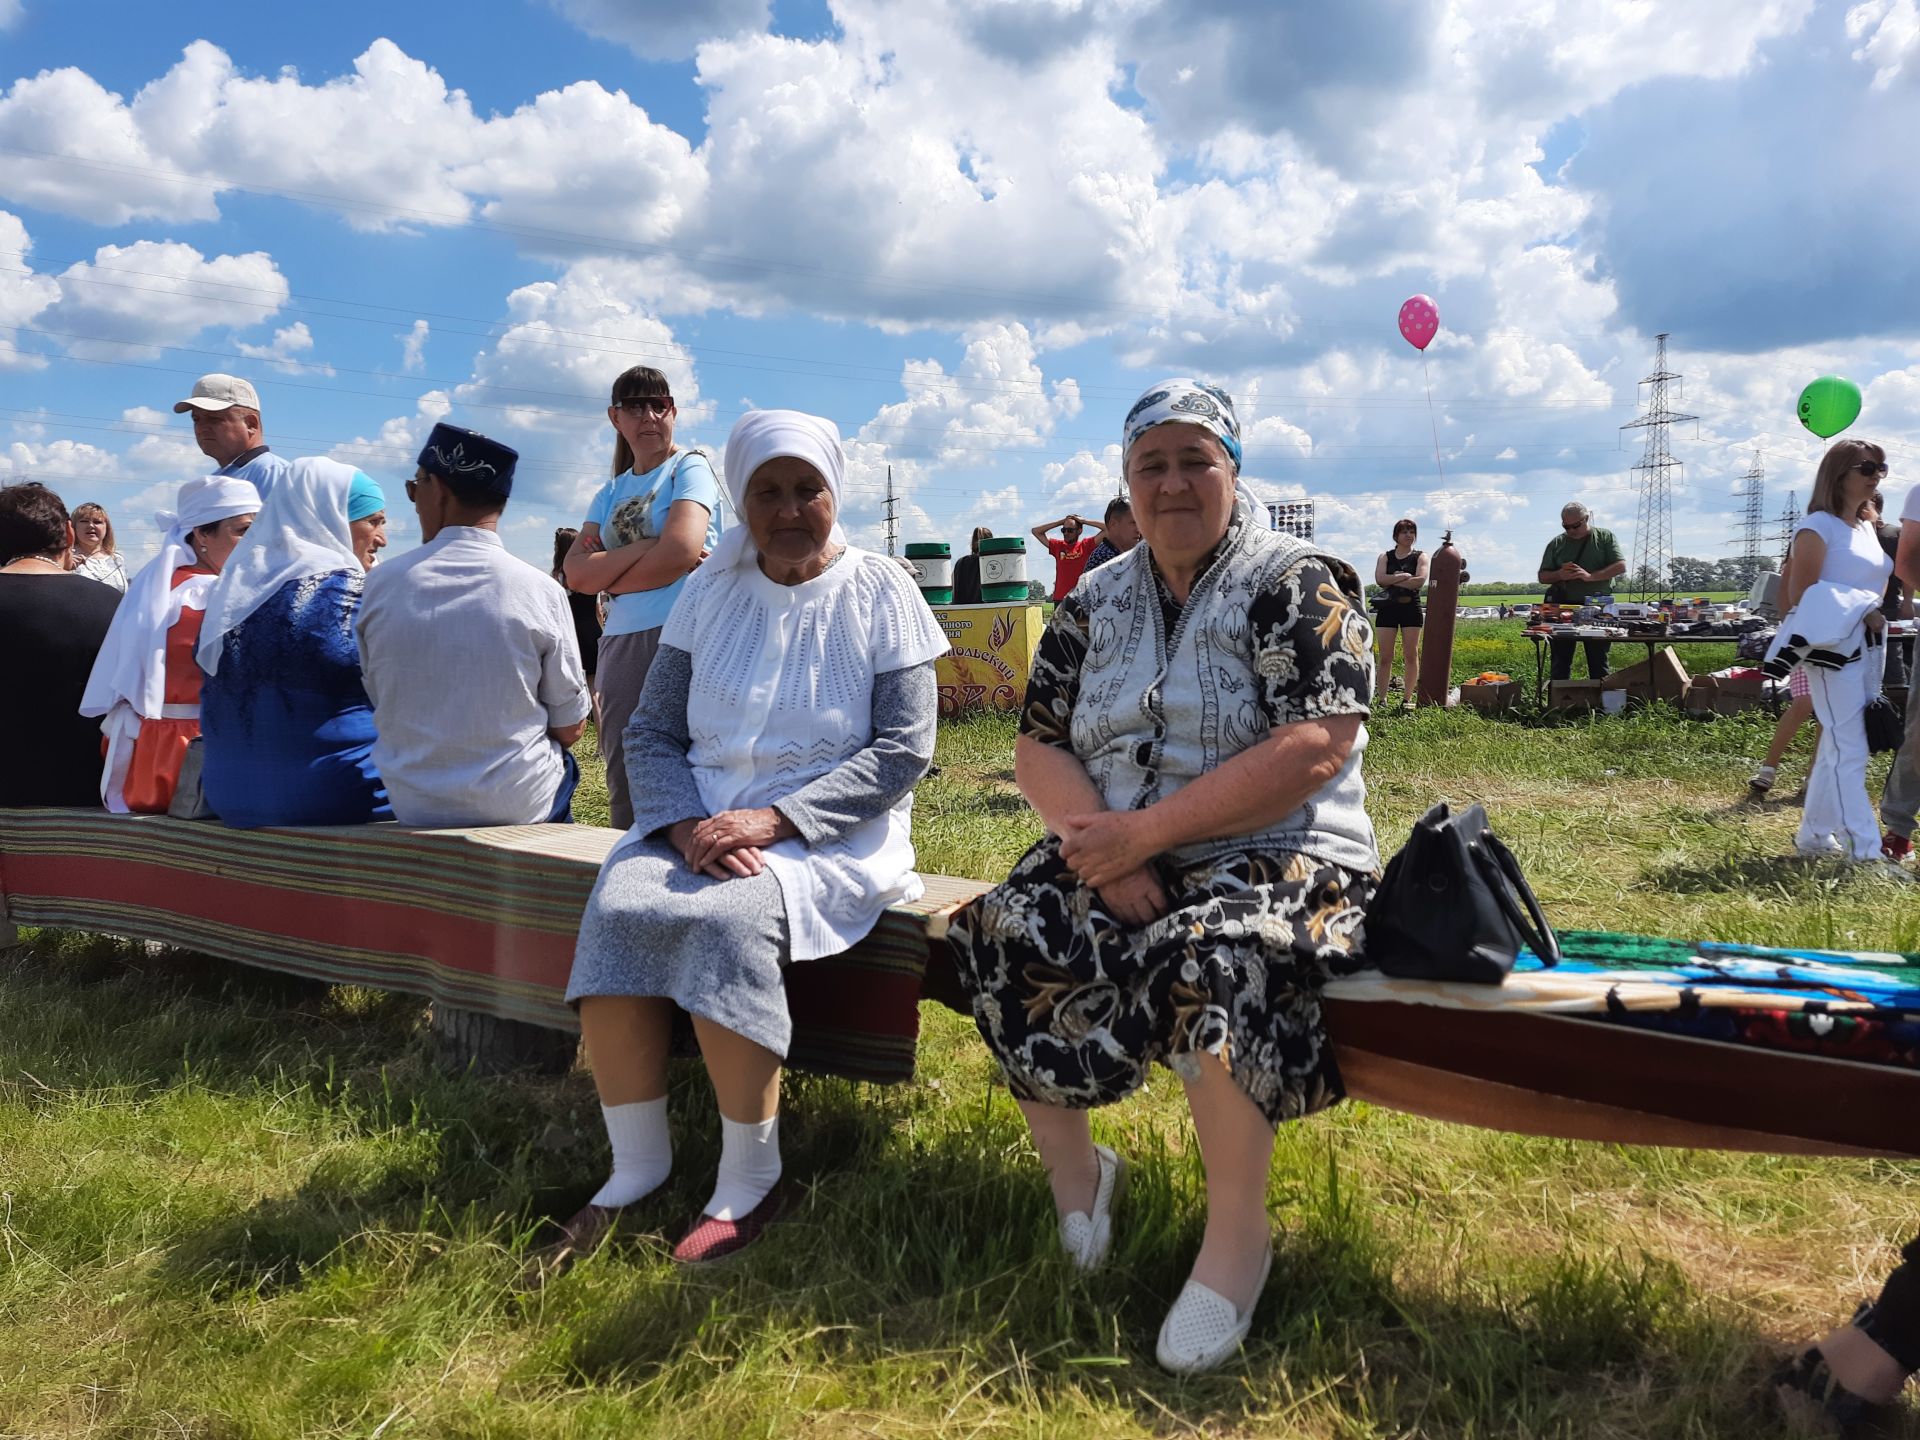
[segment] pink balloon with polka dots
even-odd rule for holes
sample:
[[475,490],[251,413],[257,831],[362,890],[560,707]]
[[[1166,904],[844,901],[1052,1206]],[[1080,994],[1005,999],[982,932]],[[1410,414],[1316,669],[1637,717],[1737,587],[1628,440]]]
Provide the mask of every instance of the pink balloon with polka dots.
[[1435,302],[1424,294],[1417,294],[1404,301],[1399,311],[1398,322],[1401,335],[1416,349],[1424,351],[1436,335],[1439,324],[1439,314]]

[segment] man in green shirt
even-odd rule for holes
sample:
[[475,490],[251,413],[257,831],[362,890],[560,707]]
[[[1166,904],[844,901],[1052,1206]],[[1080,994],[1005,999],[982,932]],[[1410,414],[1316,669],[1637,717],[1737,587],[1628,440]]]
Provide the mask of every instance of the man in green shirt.
[[[1612,532],[1592,527],[1589,509],[1579,502],[1570,502],[1561,511],[1562,533],[1547,544],[1537,578],[1549,587],[1547,600],[1565,604],[1583,604],[1611,593],[1611,582],[1628,569]],[[1567,680],[1571,675],[1574,644],[1573,637],[1554,637],[1550,642],[1552,680]],[[1590,679],[1604,678],[1609,672],[1610,641],[1586,640],[1584,645]]]

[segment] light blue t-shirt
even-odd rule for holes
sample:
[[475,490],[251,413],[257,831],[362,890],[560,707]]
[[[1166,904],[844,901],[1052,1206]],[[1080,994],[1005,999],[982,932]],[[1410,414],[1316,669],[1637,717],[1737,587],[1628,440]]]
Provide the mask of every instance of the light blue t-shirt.
[[[585,521],[598,525],[602,542],[610,550],[642,539],[659,536],[674,501],[689,500],[706,508],[709,516],[705,546],[711,550],[722,532],[721,493],[717,478],[704,453],[681,449],[652,470],[638,474],[629,471],[612,478],[593,496]],[[685,577],[663,588],[612,596],[603,635],[624,635],[662,627],[685,581]]]
[[262,446],[244,453],[215,471],[216,475],[244,479],[253,484],[264,502],[276,482],[291,470],[291,462]]

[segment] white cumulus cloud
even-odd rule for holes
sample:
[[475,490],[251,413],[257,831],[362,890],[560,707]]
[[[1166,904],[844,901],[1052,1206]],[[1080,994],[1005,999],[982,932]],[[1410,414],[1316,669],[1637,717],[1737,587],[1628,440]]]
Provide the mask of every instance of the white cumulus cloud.
[[475,359],[471,380],[457,389],[454,397],[465,404],[492,407],[507,424],[526,430],[608,435],[604,409],[612,378],[632,365],[650,365],[666,374],[684,427],[699,423],[713,408],[701,401],[691,353],[674,339],[672,329],[644,306],[631,267],[615,263],[585,262],[569,268],[560,281],[544,281],[519,288],[507,297],[507,329]]
[[10,328],[29,325],[60,298],[59,285],[49,276],[32,273],[28,263],[32,242],[24,225],[15,215],[0,210],[0,371],[39,368],[46,363],[42,357],[19,348],[17,335]]
[[962,361],[951,376],[935,359],[907,361],[901,380],[908,398],[882,408],[860,431],[861,440],[884,444],[897,454],[931,459],[940,464],[981,460],[995,450],[1031,446],[1052,433],[1058,421],[1076,416],[1082,408],[1078,385],[1071,377],[1048,384],[1036,360],[1033,340],[1023,325],[988,326],[969,339]]
[[403,351],[402,362],[404,371],[411,373],[423,369],[425,347],[430,334],[430,324],[425,318],[418,318],[413,323],[409,331],[399,337],[402,341]]
[[1874,68],[1874,84],[1878,89],[1889,86],[1911,67],[1920,68],[1920,7],[1915,0],[1867,0],[1848,9],[1845,22],[1848,38],[1860,42],[1852,57]]
[[263,345],[236,341],[236,348],[249,358],[262,361],[286,373],[310,372],[325,375],[334,374],[331,366],[316,363],[303,358],[313,350],[314,340],[305,321],[298,321],[276,331],[270,343]]
[[156,355],[160,346],[185,343],[210,327],[246,328],[270,317],[286,302],[290,287],[270,256],[263,252],[207,258],[187,243],[142,241],[127,246],[107,245],[99,248],[91,261],[76,262],[59,275],[60,300],[45,313],[47,326],[81,337],[64,341],[71,354],[91,358],[126,359],[131,355]]

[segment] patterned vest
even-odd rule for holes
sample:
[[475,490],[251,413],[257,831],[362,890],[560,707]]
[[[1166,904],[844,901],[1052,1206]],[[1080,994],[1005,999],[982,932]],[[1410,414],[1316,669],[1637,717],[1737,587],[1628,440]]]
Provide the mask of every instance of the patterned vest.
[[[1249,613],[1253,598],[1306,557],[1333,558],[1294,537],[1270,531],[1244,520],[1231,530],[1215,560],[1195,585],[1170,635],[1166,631],[1146,543],[1082,578],[1076,592],[1087,608],[1090,640],[1070,724],[1073,747],[1111,809],[1139,809],[1164,798],[1270,735],[1272,728],[1259,704],[1262,682]],[[1295,811],[1258,833],[1194,842],[1172,852],[1176,863],[1186,865],[1237,850],[1298,852],[1366,874],[1378,870],[1378,858],[1360,769],[1367,733],[1363,726],[1341,771]]]

